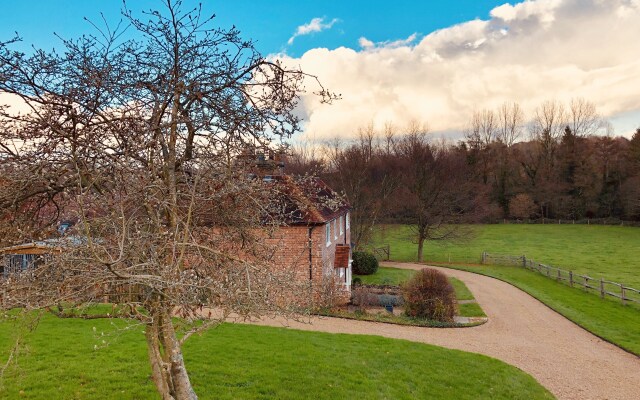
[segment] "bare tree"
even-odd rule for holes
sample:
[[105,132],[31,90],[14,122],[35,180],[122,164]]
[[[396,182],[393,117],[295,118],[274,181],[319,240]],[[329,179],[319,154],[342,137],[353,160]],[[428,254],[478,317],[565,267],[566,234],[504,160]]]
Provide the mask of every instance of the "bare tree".
[[451,240],[463,236],[464,231],[459,224],[477,212],[473,187],[466,173],[466,160],[443,144],[437,145],[429,143],[425,132],[414,132],[406,135],[399,144],[402,161],[403,180],[401,188],[406,194],[399,196],[403,201],[409,217],[408,221],[413,227],[418,248],[418,261],[423,262],[424,243],[428,240]]
[[496,136],[498,141],[510,148],[522,135],[522,131],[524,124],[524,112],[518,103],[510,103],[506,102],[500,106],[497,112],[497,121]]
[[[166,0],[164,12],[151,11],[138,20],[128,8],[123,11],[127,22],[141,40],[123,40],[124,25],[112,30],[108,26],[78,40],[65,40],[63,53],[36,51],[31,56],[11,50],[12,41],[0,43],[0,91],[17,96],[30,111],[18,114],[1,107],[0,150],[2,177],[0,184],[0,212],[5,222],[0,233],[0,245],[52,238],[61,219],[74,222],[74,229],[46,243],[52,255],[39,259],[31,270],[0,281],[2,307],[44,308],[65,316],[71,307],[107,300],[119,303],[116,313],[144,326],[153,380],[163,399],[196,399],[182,357],[182,343],[192,334],[218,321],[191,322],[202,318],[201,305],[217,308],[221,319],[233,312],[246,317],[268,313],[295,314],[309,305],[295,294],[306,290],[274,258],[278,243],[271,238],[272,230],[284,222],[277,186],[247,177],[251,163],[237,162],[246,151],[266,147],[274,137],[287,137],[299,128],[299,120],[293,113],[305,74],[261,57],[250,41],[241,40],[237,29],[223,30],[211,26],[213,18],[202,15],[199,9],[183,12],[176,1]],[[182,326],[172,319],[176,312],[184,318]],[[333,96],[321,88],[319,94],[327,101]],[[175,331],[183,326],[182,336]]]
[[530,126],[530,132],[532,139],[541,145],[542,155],[549,161],[552,159],[560,139],[563,135],[568,119],[564,106],[560,102],[554,101],[546,101],[535,110],[535,114]]
[[482,149],[486,148],[489,144],[495,140],[498,132],[498,127],[499,121],[496,117],[496,114],[491,110],[483,110],[479,111],[475,111],[472,116],[470,123],[470,125],[465,132],[465,137],[472,148]]
[[598,129],[604,126],[604,123],[597,113],[595,105],[582,98],[575,98],[570,101],[568,115],[568,126],[575,136],[584,137],[597,134]]

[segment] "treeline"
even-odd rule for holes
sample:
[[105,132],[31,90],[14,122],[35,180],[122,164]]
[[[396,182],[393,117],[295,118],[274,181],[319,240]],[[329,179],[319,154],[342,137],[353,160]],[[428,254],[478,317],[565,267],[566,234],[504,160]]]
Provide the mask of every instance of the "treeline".
[[631,139],[613,136],[609,125],[598,116],[594,105],[582,99],[575,99],[566,105],[553,101],[542,103],[531,116],[526,116],[517,103],[506,103],[495,110],[476,111],[468,122],[463,139],[456,143],[432,139],[425,127],[413,122],[402,130],[389,125],[379,132],[370,126],[359,130],[356,140],[346,141],[335,139],[321,145],[306,143],[294,147],[287,166],[288,173],[318,175],[334,188],[345,193],[353,207],[354,240],[355,244],[367,242],[372,226],[381,221],[409,223],[415,226],[419,248],[424,240],[451,237],[460,233],[442,228],[452,222],[486,222],[504,219],[552,218],[557,219],[613,218],[628,220],[640,220],[640,127]]

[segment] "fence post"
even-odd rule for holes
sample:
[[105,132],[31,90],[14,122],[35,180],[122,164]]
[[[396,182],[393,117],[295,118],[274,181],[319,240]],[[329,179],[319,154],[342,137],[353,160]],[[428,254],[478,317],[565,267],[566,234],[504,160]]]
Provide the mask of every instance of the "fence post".
[[560,281],[561,279],[561,272],[559,268],[557,270],[557,279],[555,280]]
[[527,264],[526,255],[523,255],[522,257],[523,263],[523,267],[526,268],[526,262]]
[[390,244],[387,244],[387,261],[391,260],[390,259]]
[[626,305],[625,291],[625,287],[621,284],[620,283],[621,293],[621,300],[623,305]]
[[483,251],[482,255],[482,259],[481,263],[484,264],[485,264],[486,260],[486,253],[487,255],[486,251]]
[[569,271],[569,283],[572,288],[573,286],[573,275],[572,271]]
[[600,278],[600,292],[601,298],[603,298],[605,297],[604,284],[603,278]]

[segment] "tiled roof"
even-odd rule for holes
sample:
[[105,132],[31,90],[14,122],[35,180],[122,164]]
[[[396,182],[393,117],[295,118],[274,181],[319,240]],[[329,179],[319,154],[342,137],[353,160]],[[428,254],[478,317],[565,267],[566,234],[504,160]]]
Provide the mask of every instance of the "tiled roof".
[[336,218],[341,215],[345,214],[351,207],[345,199],[330,188],[320,178],[296,178],[289,176],[279,176],[274,178],[274,184],[277,185],[277,190],[281,197],[282,209],[285,216],[285,223],[293,225],[312,225],[323,224]]

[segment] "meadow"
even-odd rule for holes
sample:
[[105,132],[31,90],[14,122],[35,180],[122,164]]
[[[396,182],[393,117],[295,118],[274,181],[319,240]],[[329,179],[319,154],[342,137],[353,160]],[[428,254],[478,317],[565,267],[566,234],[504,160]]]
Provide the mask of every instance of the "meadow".
[[[355,396],[371,399],[412,399],[419,398],[442,399],[549,399],[554,397],[527,374],[502,362],[485,356],[405,341],[371,336],[317,333],[259,326],[225,324],[188,340],[184,347],[185,359],[195,388],[201,399],[350,399]],[[0,398],[57,399],[154,399],[158,398],[151,380],[142,327],[124,330],[114,328],[126,326],[123,320],[97,320],[59,319],[45,314],[36,330],[23,336],[25,346],[3,375],[0,384]],[[12,323],[4,320],[0,325],[0,355],[3,365],[7,358],[12,341]]]
[[[535,224],[499,224],[464,226],[471,234],[465,239],[454,242],[426,241],[424,254],[425,262],[480,263],[482,252],[516,255],[524,255],[537,261],[591,276],[597,279],[601,277],[640,289],[640,228],[622,226]],[[391,259],[398,261],[417,261],[417,246],[413,240],[411,227],[400,225],[382,225],[376,230],[372,245],[377,246],[390,243]]]

